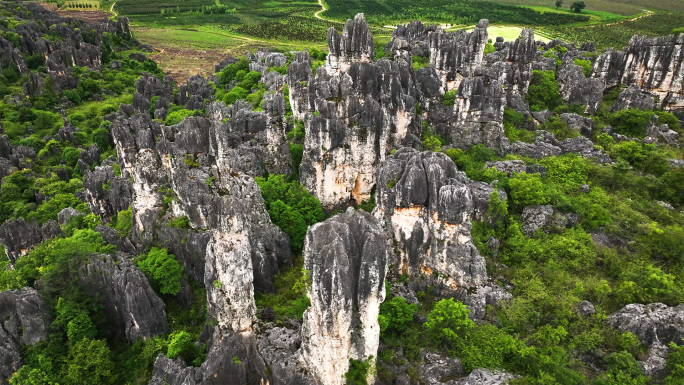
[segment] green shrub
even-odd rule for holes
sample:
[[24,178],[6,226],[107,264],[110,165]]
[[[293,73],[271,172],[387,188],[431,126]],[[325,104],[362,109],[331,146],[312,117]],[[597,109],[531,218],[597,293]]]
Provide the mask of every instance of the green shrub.
[[468,316],[470,312],[462,302],[450,299],[444,299],[438,302],[428,316],[428,320],[423,326],[430,337],[437,343],[449,346],[456,346],[460,340],[464,338],[469,331],[475,326],[473,322]]
[[593,67],[593,66],[590,60],[586,60],[578,58],[574,58],[573,60],[574,64],[579,66],[582,67],[583,71],[585,77],[589,77],[591,74]]
[[669,371],[669,373],[664,381],[664,385],[675,385],[684,383],[684,344],[679,346],[672,342],[669,345],[670,351],[667,357],[666,366]]
[[73,385],[98,385],[113,384],[116,379],[114,375],[114,364],[111,359],[111,354],[109,348],[104,340],[99,340],[83,339],[72,347],[69,351],[69,359],[66,372],[65,383]]
[[177,124],[183,121],[187,117],[194,115],[194,111],[184,109],[173,111],[174,112],[169,112],[164,122],[164,124],[168,126]]
[[616,133],[622,134],[627,136],[641,138],[645,137],[646,133],[646,127],[651,121],[653,115],[653,111],[648,110],[630,109],[618,111],[608,117],[608,121]]
[[509,184],[511,191],[511,198],[517,207],[522,208],[529,206],[543,205],[549,203],[549,197],[540,178],[539,174],[518,173],[509,180]]
[[266,178],[254,178],[259,186],[272,222],[290,236],[290,243],[293,251],[297,252],[302,249],[307,227],[323,220],[324,216],[323,210],[318,199],[306,190],[298,182],[288,182],[284,175],[270,175]]
[[348,371],[344,375],[346,385],[368,385],[368,377],[371,366],[371,362],[368,360],[359,360],[349,359],[349,367]]
[[386,333],[400,333],[404,331],[413,320],[413,316],[417,309],[416,304],[409,304],[403,297],[395,297],[390,300],[383,302],[380,306],[379,323],[380,321],[381,332]]
[[451,91],[447,91],[444,96],[442,103],[443,106],[454,106],[456,97],[457,95],[457,90],[453,90]]
[[166,249],[153,247],[149,252],[136,258],[135,262],[140,269],[151,281],[154,287],[158,289],[160,293],[165,294],[175,295],[180,291],[181,285],[180,281],[183,273],[183,267],[177,261],[174,255],[168,253]]
[[527,98],[531,111],[553,110],[561,104],[562,99],[560,98],[558,82],[554,71],[541,71],[535,70],[528,88]]
[[232,105],[236,101],[240,99],[245,99],[249,95],[249,91],[239,86],[234,86],[229,92],[224,95],[223,101],[228,105]]

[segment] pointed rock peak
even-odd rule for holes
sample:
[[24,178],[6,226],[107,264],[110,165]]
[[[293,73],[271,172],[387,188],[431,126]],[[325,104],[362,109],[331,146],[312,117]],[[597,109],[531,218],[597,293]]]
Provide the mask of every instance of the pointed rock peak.
[[478,23],[476,27],[477,28],[488,28],[489,24],[489,20],[487,19],[481,19]]
[[354,18],[347,21],[341,37],[333,28],[329,29],[327,37],[330,55],[328,62],[334,69],[340,68],[340,64],[344,63],[349,64],[354,61],[373,62],[375,57],[374,40],[368,24],[365,19],[363,14],[359,13]]
[[537,49],[534,34],[531,29],[524,29],[514,43],[509,53],[508,61],[511,61],[522,64],[527,64],[532,62],[536,59]]

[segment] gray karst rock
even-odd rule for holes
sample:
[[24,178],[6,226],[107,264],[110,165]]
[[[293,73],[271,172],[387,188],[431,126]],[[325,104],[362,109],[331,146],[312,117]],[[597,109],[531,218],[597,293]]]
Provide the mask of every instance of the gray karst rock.
[[108,221],[116,217],[119,212],[128,209],[132,202],[133,198],[133,193],[129,179],[121,177],[117,177],[111,166],[97,166],[94,171],[86,173],[83,180],[85,195],[90,211],[99,215],[104,220]]
[[47,305],[39,293],[34,288],[25,288],[21,290],[12,290],[0,292],[0,384],[4,385],[10,383],[6,380],[23,365],[22,353],[24,348],[32,346],[40,342],[47,341],[48,337],[49,315]]
[[385,296],[384,282],[387,259],[387,236],[378,223],[370,214],[350,208],[345,212],[310,227],[306,234],[304,250],[304,268],[309,271],[311,282],[307,293],[312,305],[305,311],[301,334],[302,339],[300,357],[303,366],[317,383],[334,385],[344,383],[343,375],[347,372],[350,359],[364,360],[377,355],[380,331],[378,321],[379,307]]
[[658,97],[660,107],[672,110],[679,110],[684,108],[684,75],[682,55],[683,55],[684,35],[680,34],[661,37],[649,38],[642,36],[634,36],[628,45],[621,51],[608,50],[597,58],[593,70],[592,77],[604,79],[608,87],[619,85],[629,86],[635,85]]
[[[306,133],[303,159],[299,170],[301,183],[320,200],[324,207],[330,208],[351,202],[360,203],[369,199],[375,180],[375,169],[391,149],[409,143],[418,142],[416,135],[421,131],[415,115],[416,98],[419,92],[410,62],[398,57],[393,61],[383,59],[373,63],[374,47],[369,28],[361,14],[353,20],[347,22],[342,36],[332,29],[328,33],[329,54],[325,66],[317,69],[315,77],[308,87],[316,114],[307,114],[305,119]],[[308,102],[303,98],[298,103],[303,106]]]
[[641,342],[646,346],[650,346],[657,341],[663,344],[667,344],[670,342],[681,344],[684,337],[684,304],[671,307],[661,303],[652,303],[647,305],[639,304],[629,304],[617,312],[612,314],[608,318],[608,324],[616,328],[622,332],[630,332],[638,337]]
[[584,300],[577,305],[578,312],[582,317],[586,317],[595,314],[596,311],[594,306],[591,302]]
[[550,205],[543,205],[539,206],[529,206],[524,208],[521,217],[522,225],[522,229],[525,234],[529,236],[534,236],[535,232],[539,229],[547,231],[553,228],[573,227],[579,222],[579,218],[577,214],[564,214],[555,209]]
[[164,303],[150,286],[147,279],[143,274],[132,262],[132,256],[119,253],[116,257],[101,255],[94,255],[88,263],[83,266],[79,272],[80,282],[86,289],[85,293],[96,294],[102,299],[107,319],[115,325],[114,329],[119,337],[124,338],[131,344],[140,339],[146,339],[169,332],[166,321],[166,308]]
[[0,242],[4,248],[5,252],[11,263],[14,263],[20,257],[27,254],[34,247],[42,242],[53,238],[56,234],[52,231],[50,227],[41,227],[35,220],[27,221],[23,218],[19,218],[14,220],[6,221],[0,226]]
[[520,376],[513,374],[503,371],[496,371],[498,370],[491,371],[487,369],[475,369],[466,378],[454,382],[454,385],[506,385],[512,380],[517,378]]
[[584,117],[580,115],[572,113],[564,113],[560,115],[561,121],[567,124],[569,128],[577,129],[580,134],[587,137],[591,137],[593,128],[593,120],[590,118]]
[[481,65],[485,47],[488,41],[487,28],[489,24],[488,20],[484,19],[479,22],[474,30],[470,33],[461,31],[454,33],[446,33],[442,29],[438,29],[431,33],[426,34],[429,40],[430,58],[430,62],[434,67],[439,75],[441,86],[442,84],[442,93],[458,88],[463,77],[469,76],[473,70]]
[[67,223],[72,217],[76,216],[80,216],[85,215],[71,207],[67,207],[59,212],[58,215],[58,220],[59,224],[63,225]]
[[[404,148],[389,157],[379,168],[377,173],[376,208],[373,213],[392,236],[394,246],[390,258],[390,265],[395,266],[394,274],[409,274],[415,276],[414,283],[421,286],[435,285],[445,291],[455,295],[473,307],[473,313],[481,316],[486,302],[501,297],[489,295],[495,288],[491,287],[487,279],[484,260],[475,247],[470,234],[471,219],[485,220],[490,196],[494,189],[487,184],[469,180],[464,173],[457,171],[453,161],[442,153],[420,152]],[[505,199],[505,192],[499,191],[501,199]]]
[[552,133],[542,130],[537,132],[537,136],[534,143],[526,143],[519,141],[512,143],[509,149],[509,153],[526,156],[536,159],[541,159],[547,157],[561,155],[567,153],[576,153],[585,158],[592,159],[598,163],[613,163],[608,155],[601,150],[596,148],[591,140],[585,137],[577,137],[558,141]]
[[287,82],[290,95],[290,102],[294,118],[303,121],[307,113],[313,113],[313,103],[310,97],[312,96],[309,91],[309,86],[313,78],[311,59],[308,52],[296,52],[293,61],[289,66],[287,70]]
[[[252,178],[233,170],[230,148],[226,148],[225,131],[219,131],[215,137],[211,121],[204,118],[188,118],[178,125],[163,128],[158,142],[150,142],[147,138],[153,135],[154,126],[138,126],[119,116],[113,129],[114,139],[123,164],[133,178],[133,239],[145,244],[157,238],[174,254],[187,269],[203,280],[207,288],[209,314],[217,320],[220,326],[235,331],[250,329],[255,310],[252,289],[271,290],[273,277],[279,267],[291,265],[291,258],[287,236],[271,224],[258,187]],[[170,228],[163,223],[187,216],[188,228]],[[137,138],[143,138],[138,147],[127,143],[138,142]],[[162,224],[155,231],[159,220]],[[131,132],[129,127],[139,130]],[[185,238],[189,242],[178,242]]]
[[655,107],[655,100],[653,95],[649,92],[640,88],[637,85],[633,84],[621,91],[618,97],[611,107],[611,112],[633,108],[648,110],[653,110]]
[[666,367],[667,361],[667,357],[670,350],[668,346],[656,341],[649,347],[647,358],[640,361],[640,365],[645,375],[656,380],[661,380],[665,378],[670,370]]
[[582,67],[573,63],[572,59],[568,55],[559,69],[557,77],[561,96],[568,105],[580,104],[586,107],[585,112],[593,115],[597,111],[602,101],[604,92],[606,87],[606,81],[602,78],[590,78],[585,77]]
[[427,385],[431,385],[456,384],[455,380],[450,380],[463,375],[463,368],[459,359],[428,352],[423,349],[421,351],[422,364],[418,368],[418,372],[423,383]]

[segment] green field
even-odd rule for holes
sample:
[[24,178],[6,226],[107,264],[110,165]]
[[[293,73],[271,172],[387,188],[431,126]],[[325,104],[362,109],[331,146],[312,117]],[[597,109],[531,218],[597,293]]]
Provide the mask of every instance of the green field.
[[[684,1],[680,0],[586,0],[587,5],[591,10],[603,11],[625,15],[633,15],[642,12],[644,9],[679,12],[684,12]],[[518,5],[547,6],[553,5],[555,1],[551,0],[497,0],[497,2],[502,3]],[[574,0],[564,0],[564,7],[568,8]]]
[[[341,31],[344,21],[362,11],[371,25],[379,44],[389,40],[392,31],[388,26],[404,24],[417,19],[427,23],[436,23],[453,30],[473,27],[482,17],[490,20],[490,33],[492,37],[501,36],[510,41],[516,38],[522,27],[532,27],[541,41],[556,38],[579,44],[586,41],[595,41],[600,51],[609,47],[620,48],[627,44],[633,35],[667,35],[675,28],[684,27],[684,0],[665,0],[654,2],[643,0],[587,0],[587,8],[580,15],[569,10],[569,0],[559,9],[553,8],[553,0],[499,0],[495,2],[478,0],[427,0],[420,2],[409,0],[324,0],[321,6],[317,0],[155,0],[143,2],[135,0],[118,0],[115,5],[115,11],[130,18],[133,29],[139,39],[158,48],[155,58],[166,69],[175,75],[184,74],[181,78],[199,68],[201,73],[209,75],[218,58],[264,47],[287,50],[309,47],[324,47],[327,31],[331,26]],[[102,0],[102,9],[109,9],[114,2]]]

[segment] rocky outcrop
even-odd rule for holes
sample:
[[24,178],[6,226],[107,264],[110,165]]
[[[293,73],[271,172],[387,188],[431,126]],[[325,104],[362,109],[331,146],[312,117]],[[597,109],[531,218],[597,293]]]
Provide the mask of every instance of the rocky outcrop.
[[377,173],[376,207],[374,214],[393,237],[395,246],[389,263],[397,268],[397,273],[421,276],[427,281],[454,291],[462,289],[475,289],[484,285],[487,279],[484,261],[473,244],[470,234],[472,218],[484,219],[488,205],[489,196],[495,190],[487,184],[470,181],[464,173],[458,172],[453,162],[445,154],[426,152],[422,153],[409,149],[400,149],[383,163]]
[[[410,62],[400,57],[393,61],[382,59],[374,63],[374,46],[370,29],[361,14],[347,22],[342,36],[332,29],[328,32],[328,43],[330,51],[325,66],[317,69],[315,77],[309,86],[309,100],[313,101],[314,114],[308,114],[305,121],[307,134],[305,138],[303,159],[299,170],[301,183],[318,198],[324,206],[329,208],[349,203],[360,203],[369,199],[375,180],[375,169],[390,150],[417,138],[413,135],[421,131],[415,115],[417,90]],[[306,105],[306,98],[294,103]]]
[[441,355],[421,350],[422,363],[417,369],[423,383],[427,385],[447,385],[455,383],[455,380],[449,380],[463,375],[463,368],[460,360],[459,359]]
[[47,330],[49,324],[47,304],[36,290],[31,288],[25,288],[21,290],[0,292],[0,384],[9,384],[8,380],[23,364],[22,353],[24,348],[47,340],[48,336]]
[[498,370],[491,371],[487,369],[475,369],[467,377],[461,380],[454,381],[454,385],[506,385],[512,380],[518,378],[520,376],[502,371],[496,371]]
[[313,79],[313,75],[311,59],[308,52],[296,52],[292,63],[288,66],[287,73],[287,78],[288,88],[290,95],[290,102],[294,119],[304,120],[307,113],[313,113],[313,102],[311,99],[312,94],[309,91],[310,84]]
[[539,228],[540,229],[547,231],[557,228],[574,227],[579,221],[579,216],[576,214],[564,214],[556,210],[550,205],[542,205],[540,206],[529,206],[524,208],[521,216],[522,228],[523,232],[528,236],[533,236]]
[[639,304],[631,304],[627,305],[622,309],[615,313],[611,314],[608,318],[609,325],[617,328],[622,332],[629,332],[637,336],[644,345],[649,346],[656,342],[667,344],[672,341],[677,344],[681,344],[684,337],[684,304],[671,307],[661,303],[652,303],[647,305]]
[[44,241],[50,240],[61,233],[59,226],[55,229],[52,221],[48,221],[41,227],[34,219],[28,222],[22,218],[18,219],[4,222],[0,228],[0,242],[4,248],[5,252],[11,263],[15,263],[18,258],[27,254],[34,247]]
[[301,333],[302,337],[301,358],[303,365],[318,384],[344,384],[343,375],[348,371],[349,359],[364,360],[377,355],[380,329],[378,323],[379,307],[385,296],[384,282],[387,259],[387,237],[377,222],[370,214],[350,209],[308,229],[305,241],[304,254],[305,269],[309,272],[311,280],[308,293],[311,304],[304,314],[304,320]]
[[648,110],[653,110],[655,107],[655,100],[653,95],[647,91],[640,89],[637,85],[632,84],[621,92],[616,100],[611,107],[611,112],[634,108]]
[[110,256],[102,255],[96,255],[86,264],[82,267],[79,273],[81,284],[88,290],[84,291],[93,295],[97,294],[102,300],[107,318],[113,325],[118,336],[124,338],[131,344],[140,339],[147,339],[159,334],[167,333],[166,312],[164,303],[149,285],[147,279],[139,269],[132,264],[132,257],[119,253],[115,258]]
[[568,56],[559,69],[557,77],[561,96],[569,106],[579,104],[585,106],[585,112],[589,114],[595,114],[601,104],[606,86],[606,81],[602,78],[590,78],[585,77],[583,68],[573,63],[572,59]]
[[684,64],[683,55],[684,35],[680,34],[663,37],[649,38],[642,36],[634,36],[627,47],[620,51],[609,50],[598,57],[594,65],[592,77],[605,80],[608,87],[619,85],[630,86],[634,85],[658,97],[660,107],[672,110],[679,110],[684,109]]
[[97,166],[93,172],[88,172],[85,176],[83,182],[86,200],[91,212],[100,216],[103,220],[108,221],[116,217],[119,212],[128,209],[132,202],[132,193],[130,180],[122,177],[117,177],[111,166]]
[[[144,114],[138,114],[130,118],[121,113],[112,124],[112,132],[122,166],[122,173],[133,177],[133,239],[144,244],[159,241],[173,253],[193,276],[204,282],[207,289],[209,314],[218,321],[219,325],[233,331],[248,330],[251,326],[255,311],[253,290],[272,290],[272,278],[279,268],[292,264],[287,236],[271,224],[258,187],[250,175],[242,173],[245,169],[235,167],[235,153],[231,147],[231,135],[236,134],[224,129],[224,121],[191,116],[175,126],[158,126]],[[265,115],[261,121],[236,107],[234,115],[229,115],[225,125],[240,127],[249,135],[249,125],[266,124]],[[173,227],[163,225],[170,221],[187,217],[187,226]],[[213,116],[226,107],[220,103],[211,110]]]
[[596,148],[591,140],[585,137],[578,137],[567,139],[560,141],[556,139],[554,135],[546,131],[537,131],[537,136],[534,143],[527,143],[516,141],[510,145],[509,152],[514,154],[526,156],[536,159],[540,159],[551,156],[556,156],[568,153],[575,153],[580,155],[584,158],[592,159],[598,163],[613,163],[608,155],[601,150]]

